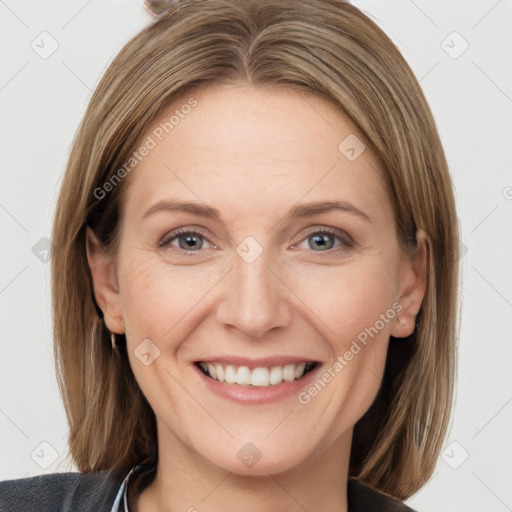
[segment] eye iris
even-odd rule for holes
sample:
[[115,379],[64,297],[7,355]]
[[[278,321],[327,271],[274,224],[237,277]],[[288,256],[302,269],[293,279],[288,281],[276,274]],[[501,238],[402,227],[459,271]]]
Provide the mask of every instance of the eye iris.
[[[202,243],[199,236],[191,234],[181,234],[183,235],[179,235],[179,245],[181,249],[188,250],[192,249],[201,248],[202,247]],[[200,243],[198,245],[198,239]],[[183,245],[182,241],[184,241]]]
[[[317,247],[313,247],[310,241],[309,245],[311,249],[315,249],[313,248],[319,248],[323,250],[329,249],[332,248],[333,244],[332,239],[332,235],[326,233],[320,234],[321,233],[310,236],[310,240],[314,239],[313,240],[319,245]],[[331,242],[329,245],[329,240],[331,240]],[[326,244],[326,238],[327,240],[327,247]]]

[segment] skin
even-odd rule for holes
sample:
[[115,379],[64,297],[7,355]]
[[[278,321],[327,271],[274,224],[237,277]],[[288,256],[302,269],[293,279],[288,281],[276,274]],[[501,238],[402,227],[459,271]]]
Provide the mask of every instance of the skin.
[[[260,89],[248,86],[219,85],[194,91],[198,104],[131,172],[122,210],[119,252],[113,259],[102,249],[92,232],[88,230],[87,251],[96,296],[111,332],[126,333],[131,369],[157,417],[159,456],[156,480],[137,498],[130,496],[132,510],[149,511],[287,511],[320,510],[328,512],[347,511],[346,485],[353,427],[375,399],[384,371],[389,338],[410,336],[425,292],[426,247],[424,232],[418,231],[419,249],[412,255],[402,250],[398,243],[392,208],[378,170],[378,163],[368,148],[352,163],[338,149],[339,143],[358,130],[332,105],[319,97],[289,88]],[[324,363],[319,375],[348,350],[356,337],[395,304],[401,309],[320,393],[303,406],[295,395],[273,404],[239,405],[204,390],[191,363],[223,354],[253,358],[292,354]],[[299,203],[336,200],[348,202],[368,215],[372,222],[347,211],[331,211],[295,219],[284,218],[288,209]],[[186,212],[162,210],[144,217],[145,212],[157,202],[172,198],[205,204],[220,210],[221,222]],[[179,227],[202,232],[188,256],[184,239],[167,236],[168,245],[159,248],[159,241]],[[235,251],[248,235],[254,238],[264,251],[250,264]],[[133,353],[146,338],[160,349],[160,355],[147,367]],[[263,456],[253,467],[246,467],[236,454],[249,441]],[[174,102],[155,124],[166,119],[190,97],[191,93]],[[335,235],[326,235],[323,248],[314,234],[321,227],[333,228]]]

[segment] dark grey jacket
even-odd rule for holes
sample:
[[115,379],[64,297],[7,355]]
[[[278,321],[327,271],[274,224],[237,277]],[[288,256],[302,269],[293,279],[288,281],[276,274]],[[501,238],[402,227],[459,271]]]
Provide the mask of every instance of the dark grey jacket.
[[[56,473],[33,477],[0,482],[0,512],[110,512],[122,480],[102,473]],[[389,496],[379,492],[353,478],[349,478],[348,485],[348,506],[349,512],[415,512],[411,508]]]

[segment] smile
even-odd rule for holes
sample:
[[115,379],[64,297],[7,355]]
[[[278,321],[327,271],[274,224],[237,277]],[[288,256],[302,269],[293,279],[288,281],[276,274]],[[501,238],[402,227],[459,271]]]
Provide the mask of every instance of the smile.
[[284,365],[278,365],[270,367],[258,367],[251,369],[247,366],[237,366],[225,364],[202,361],[196,364],[206,376],[217,381],[244,386],[270,387],[278,385],[284,382],[292,382],[301,378],[315,368],[318,363],[309,361],[296,364],[292,363]]

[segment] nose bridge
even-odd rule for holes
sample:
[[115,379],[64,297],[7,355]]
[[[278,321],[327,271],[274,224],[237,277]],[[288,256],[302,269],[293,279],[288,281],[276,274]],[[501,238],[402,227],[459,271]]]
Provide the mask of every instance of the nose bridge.
[[223,296],[223,302],[218,305],[217,318],[222,323],[232,325],[250,337],[257,338],[264,336],[267,331],[275,327],[286,325],[290,318],[286,298],[286,289],[270,268],[274,267],[271,255],[271,251],[267,251],[251,237],[247,237],[237,248],[234,256],[233,267],[226,284],[228,288]]

